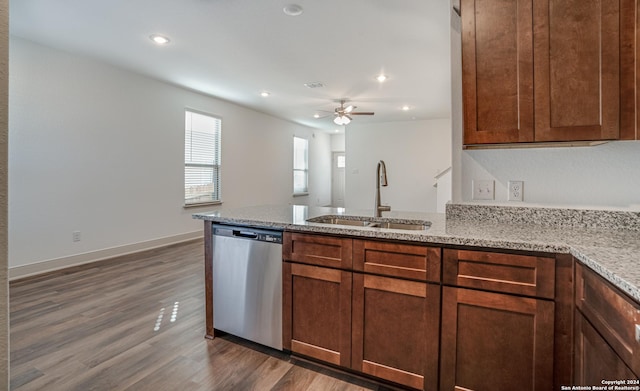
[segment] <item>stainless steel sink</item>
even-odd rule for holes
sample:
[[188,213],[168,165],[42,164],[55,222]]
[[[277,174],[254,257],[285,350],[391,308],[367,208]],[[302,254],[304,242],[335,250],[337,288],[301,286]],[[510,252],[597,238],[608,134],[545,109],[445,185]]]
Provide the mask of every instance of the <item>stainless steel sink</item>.
[[371,227],[376,227],[388,229],[414,230],[425,230],[429,228],[430,224],[429,222],[417,223],[409,223],[379,222],[375,222],[368,225]]
[[338,225],[355,226],[377,228],[387,229],[408,230],[417,231],[426,230],[431,226],[431,222],[420,220],[406,220],[382,218],[371,218],[359,216],[351,216],[343,218],[329,215],[330,216],[320,216],[306,220],[309,222],[324,224]]
[[306,221],[312,222],[316,222],[326,224],[342,225],[357,226],[369,226],[370,222],[365,220],[353,220],[349,219],[331,218],[324,219],[320,219],[317,221],[313,221],[313,218]]

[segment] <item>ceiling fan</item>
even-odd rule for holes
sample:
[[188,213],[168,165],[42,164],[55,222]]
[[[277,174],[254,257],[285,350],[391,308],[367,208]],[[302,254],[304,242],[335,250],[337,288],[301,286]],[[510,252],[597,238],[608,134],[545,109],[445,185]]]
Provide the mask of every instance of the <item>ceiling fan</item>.
[[374,115],[374,112],[358,112],[352,111],[358,107],[353,105],[349,105],[345,107],[346,100],[342,99],[340,102],[340,106],[334,110],[334,117],[335,115],[334,122],[338,125],[346,125],[351,122],[352,119],[351,116],[356,115]]

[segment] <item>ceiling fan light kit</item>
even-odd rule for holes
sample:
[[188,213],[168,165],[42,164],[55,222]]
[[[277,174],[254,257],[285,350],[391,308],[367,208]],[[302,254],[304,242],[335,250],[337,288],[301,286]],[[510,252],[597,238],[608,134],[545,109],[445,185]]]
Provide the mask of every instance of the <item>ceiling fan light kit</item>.
[[345,107],[346,100],[342,99],[340,102],[340,106],[334,110],[335,119],[334,117],[334,123],[338,125],[346,125],[350,123],[352,119],[350,115],[374,115],[374,112],[354,112],[353,110],[357,108],[357,106],[351,105]]
[[350,123],[351,121],[351,120],[348,116],[344,115],[339,115],[341,116],[337,116],[334,120],[334,123],[338,125],[346,125]]

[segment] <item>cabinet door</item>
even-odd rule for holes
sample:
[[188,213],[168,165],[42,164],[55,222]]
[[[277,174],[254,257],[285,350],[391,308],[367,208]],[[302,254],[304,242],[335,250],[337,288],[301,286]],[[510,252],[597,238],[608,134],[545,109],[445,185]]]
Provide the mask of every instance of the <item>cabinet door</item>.
[[353,300],[352,369],[374,376],[418,389],[437,390],[440,286],[426,283],[364,274],[353,273]]
[[553,355],[554,305],[552,301],[471,290],[461,288],[443,287],[441,347],[441,391],[464,390],[526,390],[547,391],[553,389]]
[[616,288],[582,264],[576,263],[576,279],[575,300],[576,306],[590,323],[607,342],[621,359],[622,358],[633,371],[640,374],[640,339],[635,335],[640,327],[640,305],[629,299]]
[[352,285],[351,272],[313,266],[284,262],[283,267],[283,342],[284,348],[296,353],[337,365],[349,367],[351,360],[351,293]]
[[613,349],[583,316],[578,312],[576,312],[575,353],[575,375],[574,384],[587,386],[600,385],[603,379],[610,380],[623,380],[636,379],[637,377],[626,365]]
[[[535,100],[535,141],[566,141],[618,139],[621,122],[621,40],[627,32],[621,30],[621,13],[633,11],[633,2],[625,0],[535,0],[534,4]],[[632,65],[625,64],[624,76]],[[630,91],[624,88],[625,98]],[[622,53],[627,56],[626,47]]]
[[464,144],[509,143],[534,141],[533,97],[532,0],[462,0],[461,5],[462,29],[462,66],[464,121]]

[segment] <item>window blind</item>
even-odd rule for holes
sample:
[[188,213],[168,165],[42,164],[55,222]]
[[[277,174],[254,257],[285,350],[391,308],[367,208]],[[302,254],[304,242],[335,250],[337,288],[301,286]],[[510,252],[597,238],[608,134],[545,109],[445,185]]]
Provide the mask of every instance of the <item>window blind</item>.
[[221,201],[220,165],[221,161],[220,156],[221,120],[212,116],[186,110],[185,115],[185,201],[185,205],[191,205]]
[[296,137],[294,137],[293,176],[293,187],[294,194],[307,193],[308,191],[308,140]]

